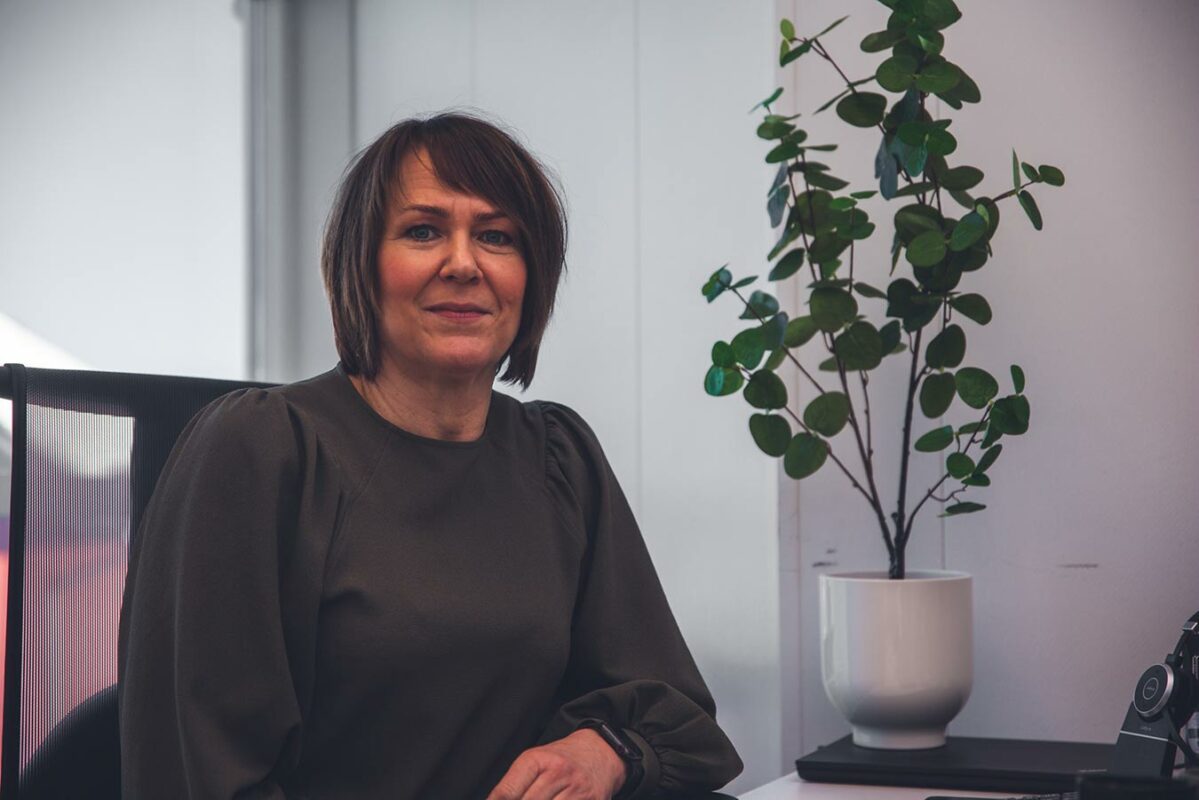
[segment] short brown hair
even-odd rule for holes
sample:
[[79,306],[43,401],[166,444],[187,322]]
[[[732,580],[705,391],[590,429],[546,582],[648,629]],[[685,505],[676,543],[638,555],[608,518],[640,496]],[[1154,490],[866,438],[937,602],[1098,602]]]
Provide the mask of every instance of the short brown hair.
[[552,173],[509,133],[492,122],[461,112],[444,112],[423,119],[411,117],[388,129],[354,158],[344,175],[326,223],[321,256],[321,270],[331,307],[337,352],[346,372],[373,379],[380,367],[377,252],[386,224],[391,193],[399,187],[402,161],[408,153],[426,149],[437,177],[451,189],[483,198],[510,217],[519,230],[519,248],[526,263],[527,277],[520,324],[514,341],[496,369],[508,364],[499,380],[528,387],[533,378],[541,340],[550,318],[564,261],[567,239],[565,203],[559,187],[549,179]]

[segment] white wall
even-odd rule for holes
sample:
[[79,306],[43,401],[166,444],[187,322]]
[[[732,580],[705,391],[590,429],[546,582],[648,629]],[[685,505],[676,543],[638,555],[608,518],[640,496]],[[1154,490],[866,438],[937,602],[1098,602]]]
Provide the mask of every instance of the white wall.
[[[243,34],[232,0],[49,0],[0,2],[0,280],[0,312],[51,344],[98,369],[240,377],[246,370]],[[0,361],[29,359],[12,339],[0,342]]]
[[570,238],[568,273],[529,396],[560,400],[578,409],[596,429],[635,510],[680,624],[718,703],[718,716],[748,764],[736,787],[749,788],[781,774],[779,740],[776,504],[773,465],[754,452],[739,398],[711,399],[701,392],[711,342],[739,328],[731,307],[709,308],[699,292],[706,275],[726,261],[749,265],[770,247],[762,202],[772,174],[756,151],[755,125],[745,112],[773,86],[770,2],[615,2],[401,3],[361,0],[356,21],[357,129],[360,147],[402,117],[453,107],[477,109],[510,125],[561,177],[569,202]]
[[[981,86],[983,102],[959,112],[942,106],[961,145],[949,163],[979,165],[993,195],[1010,188],[1011,148],[1026,161],[1059,165],[1068,177],[1063,189],[1034,189],[1046,226],[1037,234],[1014,203],[1006,202],[992,262],[962,282],[989,297],[996,317],[986,329],[968,324],[967,360],[1004,377],[1013,361],[1026,368],[1033,423],[1027,436],[1011,439],[991,473],[995,484],[974,497],[990,507],[979,514],[942,522],[930,508],[918,524],[909,565],[967,570],[975,576],[975,689],[950,734],[1113,741],[1138,674],[1172,648],[1180,624],[1199,606],[1199,521],[1193,502],[1199,430],[1192,403],[1199,390],[1199,320],[1192,311],[1199,287],[1194,255],[1199,249],[1199,158],[1192,143],[1199,116],[1192,80],[1198,72],[1199,7],[1190,2],[961,0],[964,19],[947,31],[946,55],[961,64]],[[823,695],[818,654],[816,575],[825,571],[885,567],[885,553],[863,503],[832,473],[783,489],[783,612],[784,752],[798,756],[849,731]],[[878,134],[851,130],[828,112],[812,119],[808,114],[839,88],[827,65],[805,57],[792,75],[804,97],[798,106],[814,139],[844,142],[828,162],[865,187]],[[869,74],[880,59],[857,50],[862,35],[884,27],[886,8],[866,1],[806,0],[791,10],[802,31],[814,32],[847,12],[853,17],[826,40],[829,48],[853,79]],[[901,388],[878,384],[875,418],[897,420],[899,409],[878,399]],[[913,489],[928,485],[926,465]]]

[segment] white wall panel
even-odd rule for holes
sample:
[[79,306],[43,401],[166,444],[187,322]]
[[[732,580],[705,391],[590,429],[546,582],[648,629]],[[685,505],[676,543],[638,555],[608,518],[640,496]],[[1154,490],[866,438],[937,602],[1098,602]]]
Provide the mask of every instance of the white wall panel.
[[729,338],[746,323],[736,320],[742,310],[730,295],[709,306],[699,291],[708,275],[727,261],[736,274],[760,271],[772,243],[764,200],[775,170],[764,164],[754,118],[745,112],[773,89],[772,2],[677,2],[639,3],[639,74],[640,334],[643,491],[642,522],[679,618],[720,706],[719,717],[747,764],[744,776],[733,788],[750,788],[782,774],[780,746],[777,496],[775,465],[758,451],[748,433],[749,406],[738,396],[711,399],[701,391],[713,341]]

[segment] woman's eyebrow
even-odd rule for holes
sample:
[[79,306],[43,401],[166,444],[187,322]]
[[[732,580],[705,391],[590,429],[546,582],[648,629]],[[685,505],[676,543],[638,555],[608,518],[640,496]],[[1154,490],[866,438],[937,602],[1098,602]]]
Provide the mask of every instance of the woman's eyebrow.
[[[451,214],[446,208],[438,206],[422,204],[412,204],[398,209],[398,213],[402,214],[407,212],[418,211],[426,213],[439,218],[448,218]],[[500,219],[509,219],[508,215],[501,211],[495,211],[491,212],[479,213],[474,215],[475,222],[485,222]]]

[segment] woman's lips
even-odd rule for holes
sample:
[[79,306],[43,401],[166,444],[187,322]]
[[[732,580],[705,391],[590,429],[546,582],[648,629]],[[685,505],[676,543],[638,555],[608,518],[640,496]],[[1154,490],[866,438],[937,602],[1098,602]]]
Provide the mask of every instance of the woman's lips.
[[471,321],[479,319],[487,315],[486,313],[478,310],[459,310],[444,308],[435,308],[429,310],[433,313],[444,319],[455,321]]

